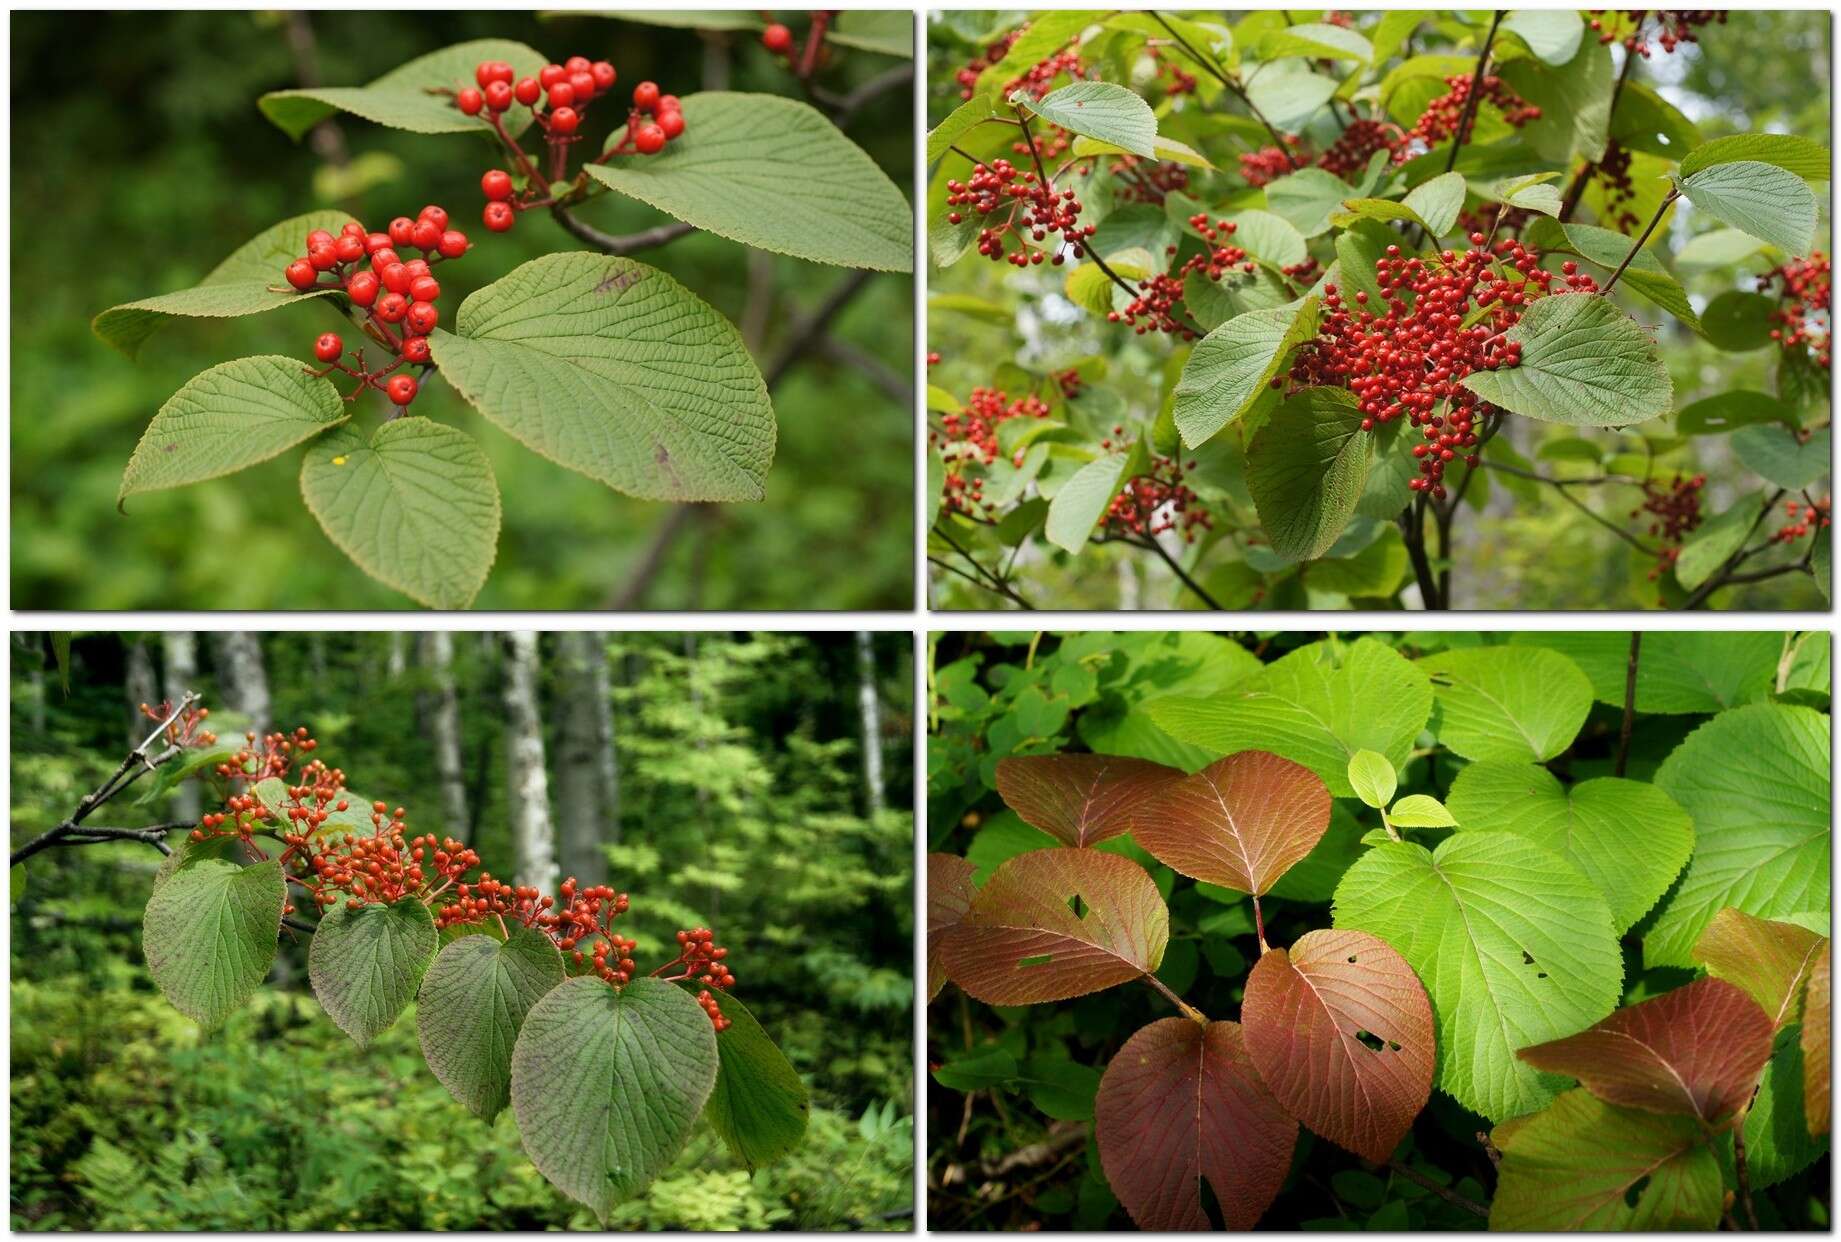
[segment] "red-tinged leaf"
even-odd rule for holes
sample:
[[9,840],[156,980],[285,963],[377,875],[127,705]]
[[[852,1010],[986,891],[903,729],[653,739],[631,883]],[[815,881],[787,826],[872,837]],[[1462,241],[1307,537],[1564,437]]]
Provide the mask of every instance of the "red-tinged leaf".
[[1143,1230],[1203,1230],[1212,1227],[1201,1203],[1201,1179],[1206,1179],[1221,1208],[1225,1229],[1246,1230],[1254,1225],[1275,1197],[1288,1171],[1298,1126],[1261,1082],[1246,1053],[1241,1027],[1226,1020],[1202,1025],[1186,1018],[1167,1018],[1141,1028],[1116,1054],[1102,1077],[1095,1104],[1096,1136],[1104,1171],[1115,1195]]
[[1759,918],[1729,906],[1717,912],[1694,945],[1693,958],[1708,968],[1710,974],[1738,985],[1756,1000],[1778,1029],[1795,1020],[1795,1003],[1812,963],[1827,942],[1820,934],[1796,924]]
[[1290,948],[1264,953],[1247,979],[1242,1010],[1246,1046],[1253,1063],[1273,1095],[1309,1129],[1376,1163],[1386,1162],[1429,1098],[1436,1061],[1433,1013],[1426,992],[1406,960],[1383,940],[1364,932],[1316,930],[1305,934]]
[[1804,1060],[1805,1121],[1811,1136],[1826,1134],[1830,1128],[1831,1036],[1831,948],[1829,942],[1825,940],[1811,970],[1806,987],[1803,1019],[1800,1037]]
[[929,1001],[938,995],[948,977],[941,952],[946,933],[959,924],[969,909],[976,890],[972,880],[976,867],[966,859],[942,853],[929,853],[927,860],[927,946]]
[[1772,1051],[1772,1024],[1765,1012],[1739,988],[1721,979],[1705,978],[1620,1010],[1576,1035],[1518,1050],[1521,1059],[1539,1069],[1576,1078],[1590,1093],[1611,1104],[1659,1113],[1688,1115],[1710,1126],[1730,1116],[1748,1100]]
[[1160,800],[1133,821],[1133,838],[1166,865],[1196,879],[1256,895],[1264,894],[1292,866],[1309,854],[1328,828],[1331,799],[1325,783],[1307,767],[1264,751],[1246,751],[1224,757],[1196,774],[1170,784]]
[[1005,758],[996,765],[996,784],[1002,798],[1024,821],[1049,833],[1071,847],[1091,846],[1131,830],[1132,817],[1171,782],[1182,778],[1182,771],[1140,759],[1099,754],[1057,754]]
[[1168,939],[1168,911],[1150,875],[1135,861],[1110,853],[1079,849],[1043,849],[1022,854],[1000,865],[975,896],[963,921],[944,937],[942,957],[949,978],[973,997],[989,1004],[1012,1005],[1054,1001],[1092,993],[1156,970]]

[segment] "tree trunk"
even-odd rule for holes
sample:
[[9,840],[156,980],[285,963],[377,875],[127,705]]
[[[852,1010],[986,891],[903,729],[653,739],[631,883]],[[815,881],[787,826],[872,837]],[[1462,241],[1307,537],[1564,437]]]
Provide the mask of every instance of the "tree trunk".
[[125,691],[127,703],[126,735],[129,750],[138,745],[146,736],[153,724],[141,710],[142,705],[154,706],[160,698],[158,678],[151,655],[144,639],[138,637],[129,645],[126,656]]
[[876,664],[872,638],[869,632],[859,630],[856,634],[856,649],[858,680],[858,701],[861,729],[861,743],[867,808],[871,818],[880,815],[885,805],[880,703],[876,686]]
[[550,810],[542,728],[537,699],[538,651],[535,631],[514,631],[506,634],[506,659],[503,698],[506,715],[508,806],[514,845],[516,884],[538,888],[544,894],[555,893],[558,881],[554,830]]
[[607,637],[605,633],[596,632],[592,635],[596,656],[593,666],[596,715],[604,839],[607,844],[618,844],[620,840],[620,790],[609,667],[606,655]]
[[458,705],[452,670],[453,648],[451,634],[446,631],[431,631],[419,635],[418,660],[428,672],[433,685],[427,693],[428,709],[426,719],[432,750],[444,832],[464,837],[469,830]]
[[[163,697],[176,705],[187,692],[196,688],[197,658],[195,634],[188,631],[168,631],[162,637],[164,674]],[[197,820],[201,813],[201,791],[197,779],[186,779],[173,790],[171,804],[172,818],[177,821]]]
[[386,667],[386,675],[389,682],[400,681],[405,674],[407,661],[406,648],[406,637],[401,630],[388,632],[388,641]]
[[575,876],[584,886],[603,883],[606,878],[606,859],[602,852],[604,812],[602,804],[599,714],[594,700],[598,684],[605,684],[605,659],[596,634],[575,631],[556,634],[557,667],[556,802],[562,874]]
[[256,633],[244,631],[225,631],[213,635],[213,654],[219,688],[227,706],[247,719],[247,728],[260,739],[271,731],[271,702],[260,641]]

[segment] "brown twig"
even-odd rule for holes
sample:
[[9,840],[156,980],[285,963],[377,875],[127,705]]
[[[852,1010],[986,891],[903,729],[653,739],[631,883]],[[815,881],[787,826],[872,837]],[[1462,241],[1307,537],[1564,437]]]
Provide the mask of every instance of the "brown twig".
[[1678,190],[1671,189],[1662,201],[1648,225],[1640,236],[1635,241],[1608,280],[1599,290],[1600,294],[1608,296],[1611,290],[1636,256],[1642,249],[1672,204],[1680,195]]
[[628,255],[663,245],[692,231],[694,226],[682,221],[671,221],[637,233],[620,236],[605,233],[579,220],[560,202],[550,207],[553,218],[571,235],[605,253],[619,257]]
[[1449,1189],[1397,1160],[1388,1160],[1386,1167],[1395,1173],[1431,1192],[1450,1203],[1487,1220],[1489,1213],[1486,1207]]
[[1627,662],[1624,704],[1617,755],[1614,768],[1614,776],[1621,778],[1626,774],[1629,749],[1634,723],[1637,680],[1642,632],[1634,631],[1631,635]]
[[1186,1017],[1204,1026],[1209,1022],[1206,1015],[1184,1001],[1152,973],[1146,972],[1142,977],[1145,981],[1173,1004]]
[[1196,63],[1236,96],[1258,122],[1265,127],[1284,157],[1293,171],[1302,167],[1289,148],[1285,138],[1253,102],[1242,84],[1222,72],[1183,38],[1162,14],[1152,11],[1151,16],[1191,58]]

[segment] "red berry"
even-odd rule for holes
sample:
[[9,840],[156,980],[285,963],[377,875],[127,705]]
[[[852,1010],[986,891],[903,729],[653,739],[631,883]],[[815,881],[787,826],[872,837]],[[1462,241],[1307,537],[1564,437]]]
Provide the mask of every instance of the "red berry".
[[485,173],[481,180],[482,191],[489,200],[500,201],[509,199],[514,191],[513,181],[508,172],[495,169]]
[[394,248],[385,248],[374,253],[371,257],[372,270],[380,275],[388,266],[401,262],[400,258]]
[[633,104],[642,111],[649,111],[656,107],[660,98],[660,89],[656,83],[648,80],[638,83],[633,90]]
[[342,227],[341,235],[350,235],[362,238],[366,232],[365,226],[354,220],[346,222]]
[[321,362],[333,362],[340,358],[344,352],[341,338],[338,334],[329,332],[323,334],[317,338],[314,348],[315,355]]
[[597,92],[604,92],[612,88],[617,79],[617,72],[610,62],[604,61],[598,61],[589,66]]
[[467,86],[456,93],[456,105],[463,114],[470,116],[477,116],[484,106],[484,97],[479,89]]
[[400,322],[409,311],[409,302],[403,294],[393,291],[385,294],[377,300],[374,311],[377,317],[387,323]]
[[483,222],[490,231],[501,233],[511,229],[515,220],[515,213],[508,203],[495,201],[486,204],[483,215]]
[[366,251],[364,238],[347,234],[340,237],[333,248],[338,260],[343,263],[355,262],[365,257]]
[[380,282],[376,274],[369,271],[361,271],[351,276],[345,289],[355,305],[366,307],[373,305],[379,294]]
[[513,88],[513,95],[515,100],[522,105],[529,106],[535,103],[542,93],[542,88],[536,79],[527,77],[519,80]]
[[404,265],[411,280],[417,277],[430,275],[432,270],[429,262],[425,259],[415,259],[409,261]]
[[406,265],[399,262],[387,266],[378,274],[384,288],[393,294],[407,294],[413,279]]
[[657,105],[659,110],[681,111],[682,106],[679,97],[671,94],[664,94],[659,97]]
[[546,65],[540,72],[538,79],[540,86],[546,91],[554,85],[568,76],[568,72],[563,65],[552,63]]
[[417,222],[412,235],[412,243],[419,249],[426,251],[435,250],[438,246],[443,227],[430,220],[425,218]]
[[402,343],[401,356],[413,363],[427,363],[430,359],[430,350],[426,336],[407,336]]
[[578,55],[569,57],[562,65],[571,74],[590,70],[590,63],[585,56]]
[[284,273],[288,282],[298,290],[304,291],[313,288],[317,282],[317,271],[307,259],[299,259],[289,264]]
[[656,116],[656,123],[663,131],[668,139],[674,139],[684,132],[685,126],[681,111],[661,109]]
[[338,257],[335,246],[331,243],[325,243],[311,247],[308,253],[307,260],[316,271],[327,271],[338,265]]
[[568,80],[575,92],[578,104],[585,103],[591,100],[597,91],[592,73],[585,70],[572,72]]
[[438,282],[431,276],[418,276],[413,280],[408,294],[414,301],[423,302],[433,302],[439,299],[440,289]]
[[633,138],[635,147],[640,153],[648,155],[655,154],[665,147],[667,140],[666,132],[658,125],[648,122],[640,125],[634,133]]
[[766,27],[762,35],[762,43],[771,53],[782,54],[789,52],[793,44],[793,34],[785,24],[773,23]]
[[378,250],[388,249],[393,245],[393,241],[387,233],[381,232],[368,233],[364,240],[365,254],[375,254]]
[[406,246],[411,244],[415,221],[405,216],[399,216],[391,221],[388,227],[389,240],[396,246]]
[[509,85],[515,76],[515,71],[507,62],[499,61],[490,61],[481,66],[481,72],[488,74],[486,80],[479,81],[482,88],[493,82]]
[[469,247],[468,239],[463,232],[451,229],[443,232],[437,250],[444,258],[457,258],[463,255]]
[[325,229],[315,229],[308,233],[306,239],[306,247],[309,252],[316,246],[332,245],[335,240],[334,235]]
[[510,83],[495,80],[485,88],[485,98],[488,109],[495,113],[501,113],[509,109],[513,101],[513,92]]
[[551,129],[560,134],[566,135],[574,133],[580,122],[579,114],[571,107],[554,108],[550,115],[550,121]]
[[430,302],[419,300],[412,303],[407,312],[407,322],[410,329],[418,335],[426,335],[439,323],[439,313],[436,307]]
[[426,220],[434,224],[437,229],[446,229],[449,217],[445,209],[437,205],[430,204],[424,206],[418,214],[418,221]]
[[552,110],[572,106],[576,101],[576,97],[574,87],[567,79],[558,81],[548,89],[548,100],[549,106]]
[[400,374],[390,378],[385,389],[389,398],[397,406],[407,406],[413,401],[417,394],[419,387],[417,380],[412,376]]

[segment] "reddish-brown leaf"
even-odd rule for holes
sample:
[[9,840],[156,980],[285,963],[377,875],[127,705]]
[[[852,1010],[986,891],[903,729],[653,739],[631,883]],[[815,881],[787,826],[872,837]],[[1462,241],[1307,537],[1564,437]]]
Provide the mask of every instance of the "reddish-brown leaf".
[[1830,1127],[1831,971],[1831,945],[1825,940],[1810,972],[1807,984],[1800,1039],[1804,1057],[1805,1120],[1810,1134],[1815,1137],[1827,1133]]
[[1747,1101],[1772,1051],[1772,1021],[1743,990],[1721,979],[1703,978],[1643,1002],[1623,1008],[1580,1034],[1521,1049],[1517,1055],[1535,1068],[1576,1078],[1589,1092],[1610,1104],[1660,1113],[1685,1114],[1710,1125],[1726,1118]]
[[1118,855],[1093,850],[1056,848],[1027,852],[1002,863],[976,894],[964,919],[944,939],[942,959],[949,977],[971,996],[990,1004],[1013,1005],[1061,1000],[1097,991],[1154,971],[1160,963],[1168,938],[1168,912],[1152,878],[1138,863]]
[[1289,950],[1275,949],[1263,954],[1248,977],[1241,1011],[1249,1057],[1274,1096],[1306,1127],[1371,1161],[1386,1162],[1429,1098],[1436,1063],[1433,1013],[1426,992],[1407,961],[1383,940],[1364,932],[1319,930],[1304,934]]
[[1328,828],[1331,799],[1324,782],[1307,767],[1264,751],[1246,751],[1227,756],[1192,776],[1168,784],[1162,797],[1133,821],[1134,839],[1162,862],[1195,879],[1257,895],[1264,894],[1289,868],[1309,854]]
[[1130,831],[1133,813],[1139,812],[1170,783],[1183,777],[1182,771],[1137,758],[1094,754],[1056,754],[1005,758],[996,766],[996,784],[1001,797],[1022,819],[1074,847],[1090,846]]
[[1203,1230],[1211,1227],[1200,1200],[1200,1180],[1206,1178],[1221,1208],[1227,1230],[1251,1229],[1275,1197],[1288,1171],[1298,1126],[1261,1082],[1246,1054],[1240,1026],[1227,1021],[1199,1024],[1186,1018],[1167,1018],[1141,1028],[1116,1054],[1102,1077],[1095,1105],[1096,1136],[1104,1170],[1114,1193],[1140,1227],[1147,1230]]
[[976,867],[966,859],[942,853],[929,853],[927,860],[927,948],[929,1000],[937,996],[948,977],[941,955],[945,934],[960,923],[969,909],[976,890],[972,880]]
[[1730,981],[1746,991],[1764,1010],[1777,1030],[1795,1019],[1795,1003],[1808,972],[1826,938],[1797,924],[1759,918],[1732,907],[1721,909],[1704,929],[1694,947],[1693,956],[1715,976]]

